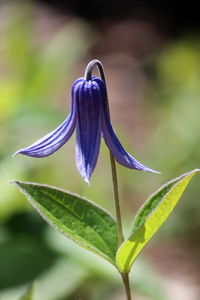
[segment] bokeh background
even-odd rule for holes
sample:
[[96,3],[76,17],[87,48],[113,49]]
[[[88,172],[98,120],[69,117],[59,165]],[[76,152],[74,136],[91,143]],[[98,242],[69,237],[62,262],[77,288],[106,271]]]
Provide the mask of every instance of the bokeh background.
[[[120,278],[112,266],[66,239],[47,225],[30,206],[25,199],[8,181],[14,179],[50,184],[67,189],[87,197],[114,213],[108,152],[103,142],[98,163],[89,186],[85,184],[76,169],[74,152],[75,144],[74,137],[54,155],[43,159],[36,159],[23,156],[11,157],[15,151],[30,144],[50,131],[63,121],[70,108],[70,89],[74,80],[83,75],[87,63],[94,58],[100,59],[105,67],[112,121],[116,131],[126,149],[142,162],[152,168],[161,171],[162,175],[148,174],[134,171],[118,166],[120,193],[122,205],[124,227],[127,234],[136,211],[149,195],[167,181],[183,173],[200,166],[200,122],[199,118],[200,106],[200,25],[198,13],[194,3],[179,2],[131,1],[126,0],[112,1],[43,1],[0,1],[0,222],[0,300],[19,300],[28,285],[35,280],[34,300],[101,300],[124,300],[124,293]],[[200,200],[200,180],[197,175],[185,193],[177,207],[166,223],[139,257],[131,272],[131,285],[134,291],[134,300],[200,300]]]

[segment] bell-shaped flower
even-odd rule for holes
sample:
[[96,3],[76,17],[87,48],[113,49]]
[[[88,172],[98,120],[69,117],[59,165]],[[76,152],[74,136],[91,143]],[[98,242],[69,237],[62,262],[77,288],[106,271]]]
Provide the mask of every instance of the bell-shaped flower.
[[96,165],[100,148],[101,138],[102,136],[107,146],[118,163],[128,168],[157,173],[157,172],[143,165],[133,157],[123,148],[113,129],[110,119],[106,86],[105,81],[93,75],[89,80],[82,78],[77,79],[73,84],[71,96],[72,98],[71,111],[66,119],[62,124],[39,140],[26,148],[21,149],[14,154],[14,155],[19,153],[30,156],[39,158],[51,155],[66,143],[76,128],[76,162],[78,170],[87,183]]

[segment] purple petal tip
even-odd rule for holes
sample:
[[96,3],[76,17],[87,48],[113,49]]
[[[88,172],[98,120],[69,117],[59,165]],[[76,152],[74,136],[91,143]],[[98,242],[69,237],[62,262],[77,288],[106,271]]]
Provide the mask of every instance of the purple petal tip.
[[22,151],[20,150],[16,151],[12,156],[12,158],[13,158]]
[[157,174],[161,174],[161,172],[153,170],[154,169],[147,168],[145,169],[144,170],[144,171],[153,173]]

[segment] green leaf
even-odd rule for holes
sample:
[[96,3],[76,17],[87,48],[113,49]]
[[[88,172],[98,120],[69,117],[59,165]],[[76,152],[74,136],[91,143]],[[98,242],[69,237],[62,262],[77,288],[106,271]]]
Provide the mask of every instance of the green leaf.
[[117,229],[115,220],[105,211],[88,200],[64,190],[59,189],[50,186],[18,181],[13,181],[14,184],[25,194],[30,202],[34,207],[49,224],[81,246],[99,255],[111,263],[115,265],[115,257],[117,249]]
[[33,298],[33,294],[34,284],[31,284],[27,289],[25,293],[20,299],[21,300],[32,300]]
[[178,178],[174,179],[166,184],[148,199],[144,205],[140,209],[134,220],[130,237],[124,242],[118,250],[116,257],[117,266],[121,272],[128,273],[134,261],[143,248],[153,236],[164,222],[173,210],[185,189],[188,184],[192,178],[200,170],[196,169],[192,171],[182,175]]

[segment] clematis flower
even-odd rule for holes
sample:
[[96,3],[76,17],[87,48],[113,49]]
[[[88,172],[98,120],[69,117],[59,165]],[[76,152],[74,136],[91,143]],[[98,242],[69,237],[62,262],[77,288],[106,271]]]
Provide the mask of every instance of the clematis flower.
[[96,165],[100,148],[101,138],[102,136],[107,146],[118,163],[128,168],[138,170],[159,173],[141,164],[124,149],[116,135],[112,126],[110,119],[107,95],[106,85],[104,80],[96,76],[86,77],[88,76],[77,79],[72,86],[71,98],[72,96],[71,110],[68,116],[62,124],[45,136],[26,148],[21,149],[14,154],[15,155],[19,153],[38,158],[49,156],[59,149],[68,141],[75,130],[76,130],[76,162],[78,170],[87,183],[89,181],[90,177]]

